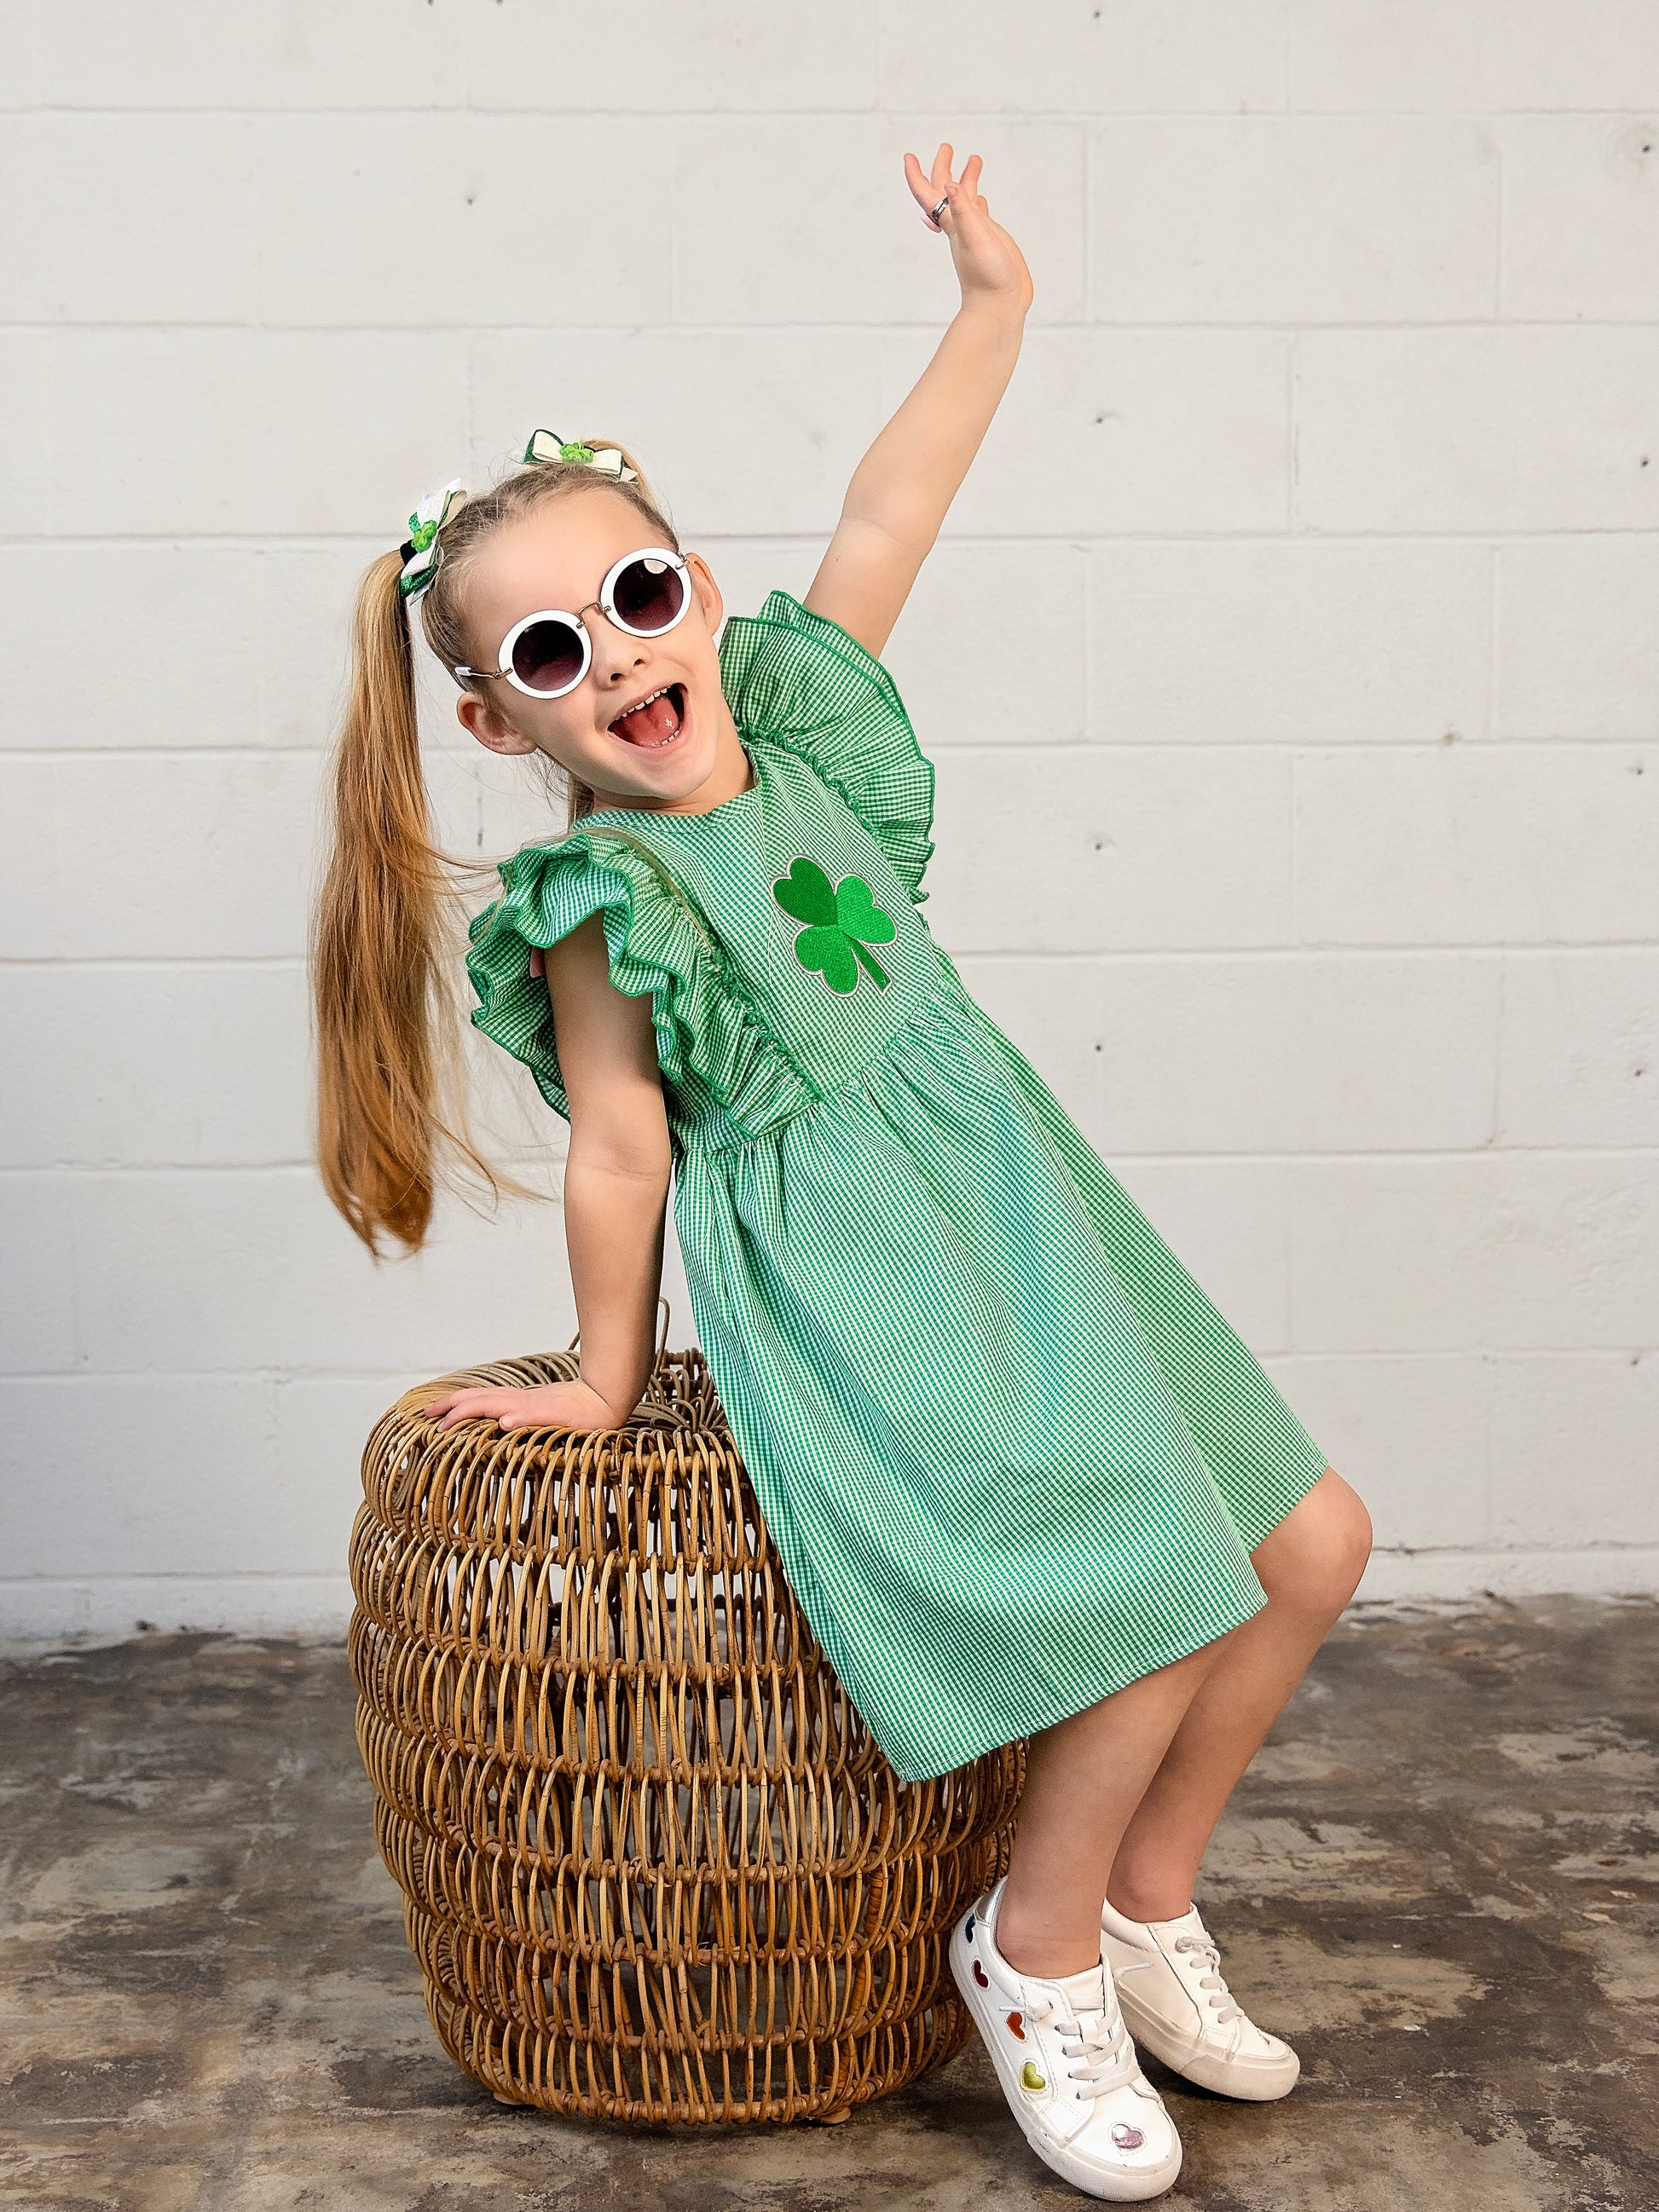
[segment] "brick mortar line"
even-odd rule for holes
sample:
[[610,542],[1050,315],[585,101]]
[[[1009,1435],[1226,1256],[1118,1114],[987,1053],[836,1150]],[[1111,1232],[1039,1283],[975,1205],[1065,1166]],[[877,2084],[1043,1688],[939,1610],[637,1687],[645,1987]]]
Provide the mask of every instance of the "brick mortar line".
[[[0,333],[49,337],[86,332],[149,331],[173,336],[186,332],[227,331],[258,338],[294,335],[483,340],[505,336],[566,339],[631,337],[643,328],[671,331],[678,337],[775,337],[793,333],[816,339],[828,335],[938,338],[943,317],[911,323],[895,319],[701,323],[653,314],[608,325],[470,320],[465,323],[288,322],[245,319],[0,319]],[[1087,320],[1034,319],[1026,325],[1026,341],[1048,336],[1073,337],[1102,332],[1131,336],[1164,337],[1190,332],[1273,334],[1289,339],[1310,333],[1496,332],[1659,332],[1659,315],[1577,317],[1506,316],[1494,311],[1486,314],[1422,318],[1409,316],[1319,319],[1291,318],[1133,320],[1098,317]]]
[[[1097,1149],[1110,1154],[1110,1165],[1271,1166],[1297,1169],[1421,1164],[1437,1165],[1498,1162],[1507,1164],[1537,1160],[1645,1164],[1659,1155],[1659,1140],[1593,1146],[1568,1144],[1556,1146],[1478,1142],[1463,1146],[1431,1146],[1390,1150],[1376,1147],[1221,1152],[1199,1149],[1155,1152],[1130,1151],[1109,1144]],[[0,1182],[109,1179],[125,1180],[147,1176],[240,1176],[251,1179],[315,1176],[315,1165],[307,1155],[277,1160],[131,1163],[56,1162],[34,1165],[0,1165]],[[550,1152],[512,1155],[527,1166],[558,1158]]]
[[[1450,962],[1602,958],[1607,956],[1650,957],[1659,952],[1659,939],[1444,942],[1300,941],[1247,945],[960,948],[949,952],[958,963],[1041,963],[1056,967],[1205,962],[1274,964],[1328,961],[1442,960]],[[0,957],[0,975],[10,972],[60,975],[65,971],[186,973],[202,969],[241,975],[251,969],[304,972],[307,956],[298,953],[256,955],[211,954],[50,955]]]
[[[17,1370],[0,1376],[0,1393],[9,1386],[44,1383],[68,1387],[89,1382],[180,1384],[210,1382],[283,1389],[313,1384],[372,1384],[397,1390],[410,1388],[410,1366],[380,1370],[308,1369],[147,1369],[137,1370]],[[1631,1365],[1652,1356],[1651,1348],[1560,1346],[1547,1346],[1516,1348],[1466,1347],[1453,1349],[1263,1352],[1262,1364],[1278,1367],[1362,1362],[1369,1364],[1485,1360],[1528,1362],[1542,1358]],[[433,1368],[433,1374],[454,1370]]]
[[[1259,753],[1327,761],[1364,752],[1408,758],[1521,751],[1565,752],[1601,751],[1620,748],[1645,753],[1659,743],[1659,732],[1638,735],[1600,737],[1522,733],[1437,735],[1431,738],[1078,738],[1061,742],[949,742],[932,739],[926,750],[932,759],[981,757],[1007,761],[1026,760],[1053,765],[1079,758],[1191,755],[1205,751],[1237,755]],[[0,762],[45,762],[58,765],[94,761],[157,761],[174,764],[191,760],[327,761],[332,757],[332,744],[270,743],[261,744],[99,745],[70,746],[0,745]],[[465,763],[472,757],[453,743],[441,746],[435,740],[425,749],[436,759]],[[509,799],[516,794],[507,787],[489,787],[496,796]]]
[[[1553,529],[1515,529],[1504,526],[1458,530],[1327,530],[1316,527],[1122,531],[1100,535],[1066,531],[943,533],[933,550],[988,550],[1005,547],[1067,549],[1087,558],[1131,548],[1231,545],[1264,549],[1289,545],[1304,549],[1393,545],[1404,549],[1465,544],[1496,552],[1581,543],[1659,543],[1659,524],[1606,525],[1579,523]],[[12,532],[6,534],[1,552],[20,548],[54,550],[209,549],[258,553],[333,552],[369,555],[384,549],[381,534],[360,531],[251,533],[185,529],[147,533]],[[695,533],[707,544],[739,549],[777,548],[805,554],[822,549],[834,526],[819,528],[766,532],[712,528]]]
[[[1190,961],[1262,963],[1322,959],[1507,959],[1599,958],[1605,955],[1650,956],[1659,951],[1659,939],[1639,938],[1625,939],[1382,943],[1290,941],[1255,945],[1109,946],[1090,950],[1068,945],[958,950],[950,957],[963,962],[1040,962],[1058,966],[1113,963]],[[137,969],[165,973],[217,969],[240,973],[253,968],[280,971],[304,969],[306,954],[296,952],[262,954],[0,955],[0,970],[58,975],[64,969],[119,972]]]
[[[1648,120],[1659,107],[1658,82],[1653,102],[1638,106],[1413,108],[1300,106],[1091,109],[952,107],[951,112],[978,126],[1068,124],[1104,133],[1118,127],[1192,122],[1247,127],[1305,122],[1414,122],[1449,125],[1500,122],[1508,119]],[[483,106],[471,100],[446,105],[424,102],[351,106],[87,105],[44,101],[0,105],[0,116],[242,120],[470,118],[483,122],[502,117],[566,123],[590,121],[638,125],[639,109]],[[878,122],[911,127],[939,109],[919,103],[798,109],[775,103],[749,106],[652,107],[653,120],[699,122],[712,131],[735,122],[764,120],[787,125],[810,121]]]

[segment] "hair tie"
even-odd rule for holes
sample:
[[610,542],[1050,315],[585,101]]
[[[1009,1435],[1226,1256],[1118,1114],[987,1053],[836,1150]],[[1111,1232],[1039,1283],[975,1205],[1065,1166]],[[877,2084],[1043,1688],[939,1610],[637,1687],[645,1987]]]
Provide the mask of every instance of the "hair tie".
[[456,479],[422,497],[410,517],[410,536],[399,549],[405,562],[399,579],[399,588],[405,600],[412,600],[429,586],[436,574],[442,554],[439,534],[453,511],[469,496],[460,480]]

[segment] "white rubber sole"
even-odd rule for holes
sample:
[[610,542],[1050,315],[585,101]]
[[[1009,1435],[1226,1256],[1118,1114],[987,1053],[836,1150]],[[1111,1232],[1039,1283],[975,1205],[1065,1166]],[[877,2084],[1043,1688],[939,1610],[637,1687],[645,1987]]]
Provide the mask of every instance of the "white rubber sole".
[[1286,2061],[1243,2067],[1182,2042],[1160,2018],[1137,2002],[1121,1981],[1116,1986],[1124,2020],[1134,2041],[1180,2075],[1217,2094],[1240,2100],[1272,2101],[1287,2095],[1299,2078],[1300,2058],[1292,2051]]
[[1178,2138],[1171,2156],[1158,2166],[1140,2168],[1120,2176],[1103,2175],[1097,2164],[1036,2133],[1029,2124],[1023,2095],[1010,2059],[1005,2056],[994,2032],[996,2008],[972,1978],[970,1947],[962,1936],[963,1922],[959,1920],[950,1943],[949,1958],[953,1977],[991,2057],[1009,2108],[1031,2149],[1046,2165],[1084,2191],[1106,2202],[1142,2202],[1168,2191],[1181,2171],[1183,2152]]

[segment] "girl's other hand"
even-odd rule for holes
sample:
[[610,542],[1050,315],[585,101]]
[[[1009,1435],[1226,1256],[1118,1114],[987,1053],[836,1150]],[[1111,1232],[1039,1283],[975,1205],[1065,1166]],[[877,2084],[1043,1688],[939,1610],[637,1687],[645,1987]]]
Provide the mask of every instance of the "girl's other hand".
[[620,1427],[633,1409],[619,1413],[589,1385],[579,1379],[531,1388],[480,1386],[444,1394],[422,1410],[441,1430],[447,1430],[467,1419],[494,1419],[503,1431],[536,1426],[550,1426],[577,1431]]
[[[982,162],[978,154],[969,157],[959,179],[951,179],[952,147],[947,141],[939,146],[930,173],[924,173],[917,158],[908,151],[903,158],[907,180],[929,228],[946,233],[965,305],[988,305],[1023,314],[1031,305],[1035,288],[1022,253],[1010,234],[991,218],[987,203],[977,189]],[[944,197],[949,203],[938,222],[932,222],[931,210]]]

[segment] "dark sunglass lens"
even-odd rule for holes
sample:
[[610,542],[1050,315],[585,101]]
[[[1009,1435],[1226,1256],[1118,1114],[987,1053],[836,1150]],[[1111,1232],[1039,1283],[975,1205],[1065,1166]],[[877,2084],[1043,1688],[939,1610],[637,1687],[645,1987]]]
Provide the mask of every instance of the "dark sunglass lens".
[[521,683],[538,691],[554,691],[574,684],[582,667],[582,643],[568,622],[544,618],[528,626],[514,641],[511,666]]
[[666,562],[653,556],[643,556],[629,563],[617,579],[614,596],[617,616],[635,630],[650,633],[667,629],[679,617],[685,605],[687,586],[682,572]]

